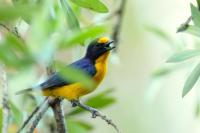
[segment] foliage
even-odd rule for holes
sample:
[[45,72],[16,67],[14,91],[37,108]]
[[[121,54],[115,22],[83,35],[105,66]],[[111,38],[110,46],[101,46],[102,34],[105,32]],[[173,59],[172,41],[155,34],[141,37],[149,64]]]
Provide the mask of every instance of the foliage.
[[[15,75],[19,75],[27,70],[35,68],[42,65],[49,65],[52,61],[52,57],[63,50],[69,50],[69,48],[84,44],[87,44],[88,41],[104,34],[109,34],[109,29],[103,24],[93,23],[92,20],[90,25],[81,21],[80,16],[82,14],[81,9],[82,7],[97,12],[93,15],[98,15],[97,13],[107,13],[109,8],[99,0],[73,0],[69,1],[65,0],[56,1],[52,0],[45,1],[37,0],[13,0],[11,4],[3,0],[0,3],[0,28],[2,39],[0,39],[0,62],[6,65],[7,71],[9,76]],[[30,106],[32,104],[26,105],[21,105],[14,100],[17,96],[11,97],[9,103],[11,110],[11,119],[10,124],[20,127],[24,118],[28,116],[25,114],[31,110],[22,111],[26,106]],[[67,119],[71,132],[78,132],[82,133],[87,132],[93,129],[92,124],[78,120],[74,116],[74,114],[80,114],[84,111],[76,109],[69,113],[71,119]],[[86,103],[99,109],[110,105],[115,102],[114,98],[108,95],[113,91],[107,90],[86,100]],[[74,81],[81,81],[88,86],[91,86],[93,83],[84,73],[71,68],[63,69],[63,63],[56,63],[58,68],[62,70],[62,76],[69,78]],[[24,96],[23,101],[26,100],[28,104],[30,100],[33,103],[39,103],[40,99],[31,94],[29,94]],[[2,124],[2,110],[0,110],[0,127]],[[47,114],[51,117],[51,114]],[[33,72],[37,73],[36,70]]]
[[[177,46],[180,46],[180,49],[177,49],[177,47],[172,47],[174,54],[167,59],[167,63],[180,63],[178,64],[168,64],[166,65],[170,67],[165,67],[158,70],[153,74],[153,78],[159,80],[160,78],[169,74],[175,70],[178,70],[183,67],[188,66],[188,64],[186,61],[190,60],[188,59],[192,59],[195,57],[199,58],[198,57],[200,54],[200,50],[198,44],[199,46],[199,41],[197,41],[197,45],[192,49],[189,49],[184,46],[186,45],[179,45],[176,44],[180,44],[173,40],[167,35],[163,31],[156,28],[150,28],[149,32],[150,31],[155,34],[162,39],[166,40],[168,43],[172,43],[177,45]],[[198,39],[200,36],[200,11],[199,9],[200,5],[200,1],[198,0],[197,1],[197,3],[198,7],[197,7],[192,4],[190,5],[191,11],[192,16],[183,24],[181,26],[178,30],[178,32],[183,32],[188,33],[197,37]],[[190,91],[194,86],[198,80],[200,76],[200,66],[198,61],[197,64],[191,72],[187,78],[183,88],[182,95],[183,97],[189,93]],[[190,20],[192,20],[193,24],[194,25],[189,24]],[[191,67],[191,63],[189,63],[190,69]],[[199,109],[199,102],[197,108]]]

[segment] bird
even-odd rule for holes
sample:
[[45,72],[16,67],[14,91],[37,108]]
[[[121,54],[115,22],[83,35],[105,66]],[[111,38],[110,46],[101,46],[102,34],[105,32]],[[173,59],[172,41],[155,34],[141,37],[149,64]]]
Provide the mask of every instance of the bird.
[[53,74],[45,81],[35,87],[33,87],[19,91],[15,94],[23,94],[29,92],[38,90],[41,91],[44,96],[49,96],[57,98],[63,98],[71,101],[75,100],[79,100],[80,97],[88,94],[92,92],[97,88],[104,78],[106,74],[107,70],[108,60],[110,53],[115,47],[116,46],[112,45],[114,41],[110,39],[107,37],[99,37],[90,42],[86,50],[86,52],[85,56],[78,60],[68,65],[68,67],[71,67],[82,71],[87,75],[88,75],[91,80],[96,84],[91,87],[93,88],[88,88],[79,82],[77,81],[75,82],[69,81],[63,78],[59,73],[60,72],[56,72]]

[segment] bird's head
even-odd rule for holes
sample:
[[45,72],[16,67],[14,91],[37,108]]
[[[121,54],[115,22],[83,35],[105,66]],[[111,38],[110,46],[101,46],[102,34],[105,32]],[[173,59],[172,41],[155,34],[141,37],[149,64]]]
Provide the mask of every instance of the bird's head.
[[91,42],[88,47],[87,50],[86,57],[90,58],[91,59],[95,60],[101,56],[107,53],[116,47],[110,44],[114,43],[113,42],[113,40],[108,39],[110,38],[104,37],[100,37],[102,38],[98,38]]

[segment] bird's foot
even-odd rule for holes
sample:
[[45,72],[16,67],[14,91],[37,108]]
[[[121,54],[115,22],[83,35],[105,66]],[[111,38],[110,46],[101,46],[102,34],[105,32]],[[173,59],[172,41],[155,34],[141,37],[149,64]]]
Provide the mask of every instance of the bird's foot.
[[77,107],[78,105],[78,101],[76,100],[72,100],[71,103],[72,107]]

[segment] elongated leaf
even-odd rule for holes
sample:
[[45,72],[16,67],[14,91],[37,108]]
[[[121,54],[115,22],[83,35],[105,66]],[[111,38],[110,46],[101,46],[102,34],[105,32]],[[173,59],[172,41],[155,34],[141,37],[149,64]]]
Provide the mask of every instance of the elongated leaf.
[[78,20],[77,19],[77,18],[74,13],[67,1],[68,0],[60,0],[62,6],[65,12],[67,21],[69,26],[71,30],[75,30],[80,29],[80,25]]
[[183,51],[175,54],[170,57],[168,57],[170,58],[166,61],[171,63],[185,61],[186,60],[194,57],[200,55],[200,50],[185,50],[187,51]]
[[92,87],[96,84],[95,83],[91,78],[91,77],[82,71],[68,66],[66,66],[60,63],[56,63],[57,66],[59,70],[59,74],[68,81],[73,82],[79,82],[89,89],[92,88],[94,88]]
[[90,9],[97,12],[103,13],[107,13],[109,11],[107,7],[100,1],[98,0],[71,0],[71,1],[79,6]]
[[21,125],[22,119],[23,121],[23,116],[22,111],[19,110],[14,104],[14,103],[10,101],[9,103],[11,104],[9,104],[11,109],[12,117],[15,123],[15,124],[20,125]]
[[0,130],[2,130],[3,119],[3,115],[2,108],[0,108]]
[[37,11],[37,8],[35,6],[25,5],[12,6],[0,5],[0,21],[4,21],[11,20],[21,17],[23,17],[29,19],[36,9]]
[[[85,104],[98,109],[101,108],[107,107],[108,106],[114,103],[115,101],[115,99],[111,96],[108,95],[112,92],[113,92],[113,89],[109,89],[107,90],[102,92],[88,99],[85,103]],[[74,115],[79,114],[84,112],[86,111],[80,108],[78,108],[69,113],[69,115]]]
[[191,90],[199,78],[200,74],[200,62],[194,69],[189,76],[186,81],[183,89],[182,96],[183,97]]
[[193,21],[196,26],[200,27],[200,13],[198,9],[199,8],[197,8],[193,5],[191,3],[190,7],[191,5],[192,19]]
[[71,36],[69,36],[66,40],[62,40],[60,44],[60,47],[61,49],[71,47],[76,44],[83,44],[85,40],[86,41],[88,39],[90,39],[98,36],[104,33],[108,30],[105,26],[93,26],[95,27],[86,28],[81,31],[75,33]]
[[198,9],[200,9],[200,0],[195,0],[197,1]]
[[195,36],[200,37],[200,28],[196,26],[192,26],[190,25],[185,32]]
[[79,122],[72,120],[70,120],[66,119],[68,128],[69,128],[69,132],[72,133],[88,133],[89,131],[84,125],[79,123]]

